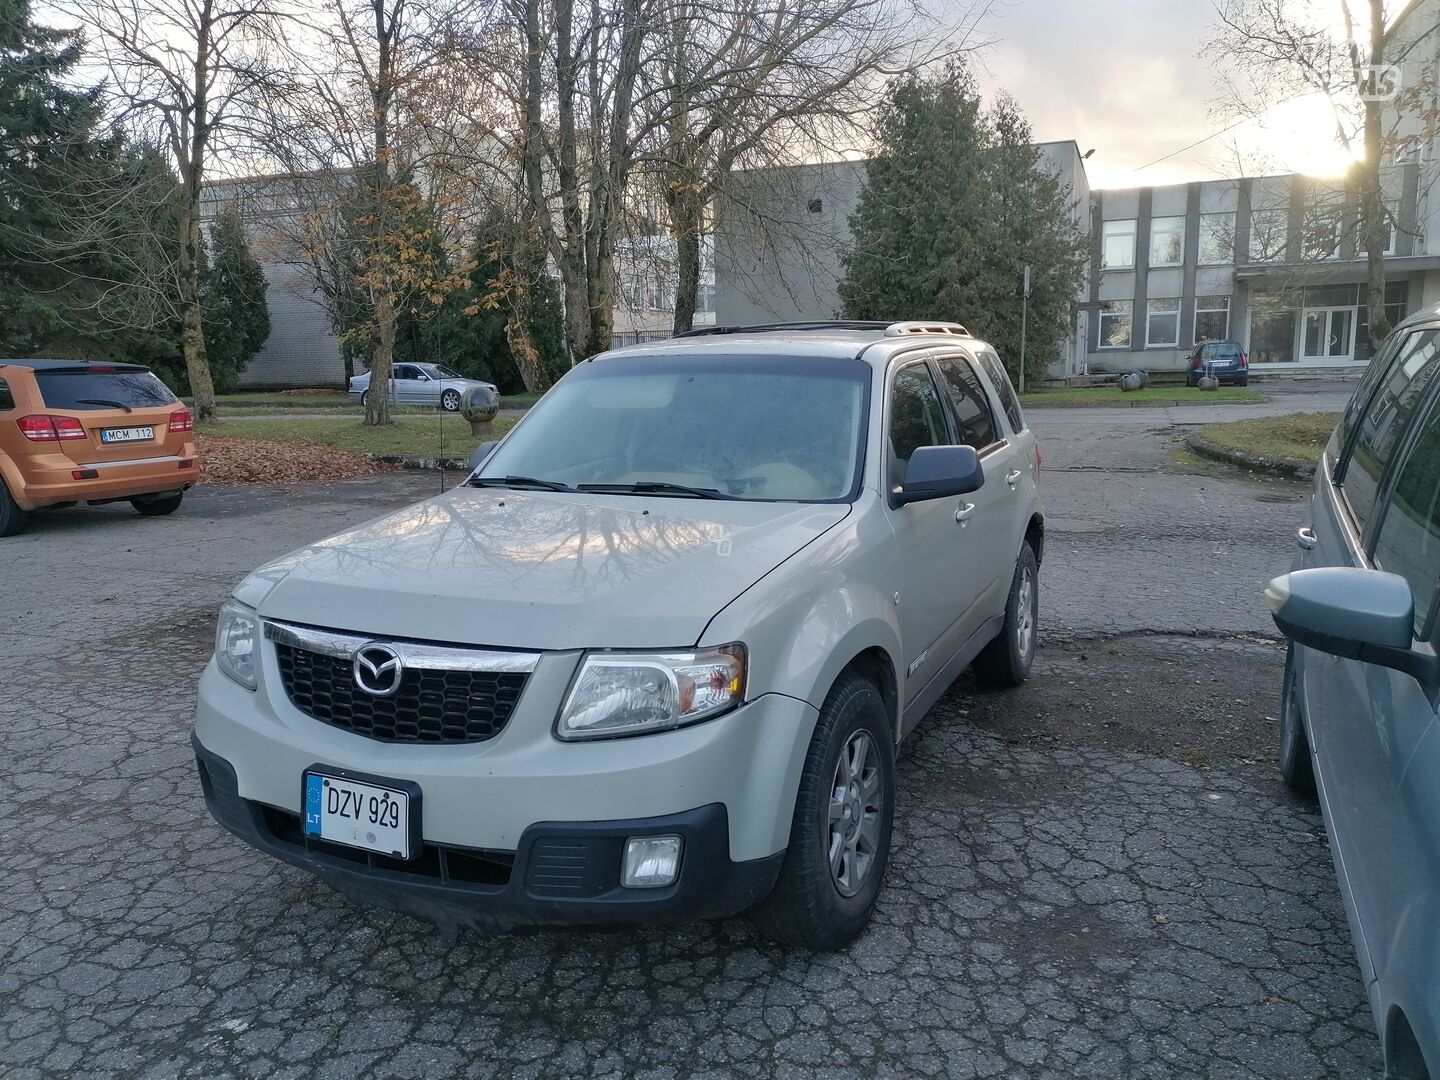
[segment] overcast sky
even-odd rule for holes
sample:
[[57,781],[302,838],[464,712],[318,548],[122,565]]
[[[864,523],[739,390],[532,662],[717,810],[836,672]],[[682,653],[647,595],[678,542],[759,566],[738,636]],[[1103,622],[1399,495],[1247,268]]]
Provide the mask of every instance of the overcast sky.
[[[982,54],[977,66],[985,89],[1008,89],[1028,115],[1038,141],[1074,139],[1083,151],[1096,149],[1086,166],[1092,187],[1129,187],[1238,175],[1237,150],[1249,160],[1249,170],[1336,173],[1341,164],[1327,133],[1327,114],[1318,102],[1300,103],[1269,119],[1263,132],[1249,124],[1154,165],[1149,164],[1225,127],[1229,121],[1211,110],[1219,89],[1207,62],[1198,56],[1216,18],[1211,0],[1007,0],[988,27],[1000,41]],[[1262,147],[1266,161],[1255,160]]]

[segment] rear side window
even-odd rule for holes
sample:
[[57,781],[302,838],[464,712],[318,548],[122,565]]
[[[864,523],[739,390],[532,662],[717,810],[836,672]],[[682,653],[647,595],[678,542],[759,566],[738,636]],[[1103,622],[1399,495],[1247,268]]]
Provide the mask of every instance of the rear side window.
[[1379,527],[1372,559],[1379,568],[1402,576],[1410,583],[1415,603],[1415,635],[1422,640],[1428,640],[1440,573],[1440,416],[1432,409],[1426,418],[1424,427],[1397,474],[1393,490]]
[[920,362],[902,368],[894,376],[890,409],[890,442],[894,457],[892,482],[898,485],[904,482],[905,470],[912,453],[920,447],[949,444],[949,436],[940,399],[927,364]]
[[980,354],[980,361],[1000,397],[1001,405],[1009,420],[1012,429],[1017,433],[1024,430],[1025,426],[1022,412],[1012,383],[1006,371],[995,353],[987,350]]
[[956,418],[958,441],[979,450],[996,441],[995,426],[985,392],[966,360],[954,357],[944,357],[937,361]]
[[15,408],[15,404],[12,392],[4,379],[0,379],[0,410],[10,410]]
[[160,380],[148,371],[95,372],[91,371],[57,371],[47,372],[36,370],[35,376],[44,404],[49,407],[72,410],[99,410],[121,408],[150,408],[177,403],[177,398]]
[[1341,489],[1357,525],[1363,527],[1371,515],[1381,477],[1413,415],[1440,368],[1436,358],[1440,353],[1440,330],[1428,329],[1414,332],[1404,341],[1394,362],[1380,384],[1368,408],[1356,426],[1353,449],[1341,481]]

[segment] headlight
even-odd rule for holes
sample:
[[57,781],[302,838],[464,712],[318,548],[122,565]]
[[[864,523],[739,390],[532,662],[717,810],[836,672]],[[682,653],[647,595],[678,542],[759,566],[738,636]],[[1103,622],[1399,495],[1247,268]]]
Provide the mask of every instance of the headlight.
[[256,689],[256,654],[259,631],[258,617],[251,608],[232,600],[224,605],[220,612],[216,633],[215,652],[218,668],[233,680],[250,690]]
[[737,706],[744,698],[747,662],[745,647],[737,643],[704,650],[645,653],[593,653],[586,655],[556,724],[556,735],[563,740],[573,740],[635,735],[671,729],[714,717]]

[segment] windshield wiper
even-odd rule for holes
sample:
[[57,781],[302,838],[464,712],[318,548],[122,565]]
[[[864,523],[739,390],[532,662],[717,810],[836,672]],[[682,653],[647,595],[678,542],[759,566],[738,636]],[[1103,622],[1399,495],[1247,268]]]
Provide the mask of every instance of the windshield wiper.
[[628,484],[582,484],[577,487],[578,491],[612,494],[681,494],[704,499],[737,500],[741,497],[726,493],[714,488],[692,486],[664,481],[640,481]]
[[122,409],[128,414],[134,412],[133,408],[121,402],[108,399],[75,399],[77,404],[92,404],[116,407]]
[[580,489],[564,483],[531,477],[510,475],[503,477],[475,477],[468,481],[468,486],[481,487],[537,488],[544,490],[563,492],[575,492]]

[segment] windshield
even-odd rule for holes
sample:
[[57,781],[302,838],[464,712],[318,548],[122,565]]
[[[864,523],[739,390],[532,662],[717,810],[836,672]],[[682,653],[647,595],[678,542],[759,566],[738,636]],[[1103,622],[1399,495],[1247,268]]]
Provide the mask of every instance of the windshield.
[[549,392],[488,460],[478,475],[488,478],[521,476],[573,486],[670,484],[715,491],[747,500],[836,501],[852,499],[858,486],[869,380],[869,366],[858,360],[796,357],[635,356],[602,360],[577,367]]

